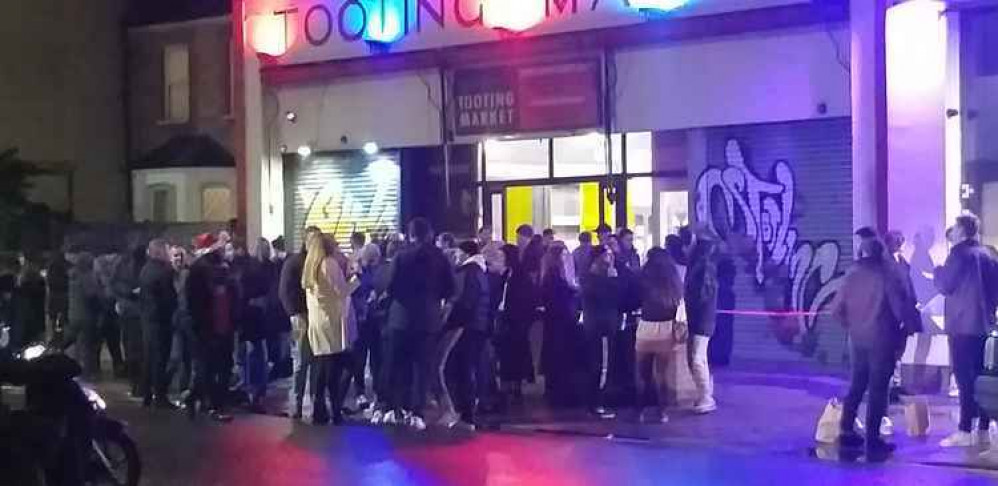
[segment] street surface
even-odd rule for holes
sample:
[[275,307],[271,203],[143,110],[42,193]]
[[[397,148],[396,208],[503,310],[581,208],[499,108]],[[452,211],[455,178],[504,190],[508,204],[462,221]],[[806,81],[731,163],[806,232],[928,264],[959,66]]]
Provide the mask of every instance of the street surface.
[[[191,423],[181,414],[143,409],[123,396],[123,386],[114,383],[101,386],[113,414],[126,420],[144,455],[144,485],[357,485],[580,486],[601,485],[764,486],[787,484],[806,486],[866,485],[931,486],[998,485],[997,465],[978,461],[976,452],[939,450],[934,443],[949,430],[947,406],[933,407],[934,433],[927,441],[896,437],[902,449],[888,464],[848,464],[816,457],[812,440],[814,424],[826,396],[843,386],[841,382],[791,377],[754,376],[729,373],[718,375],[720,411],[704,417],[675,413],[669,425],[640,425],[624,420],[596,423],[571,414],[551,415],[536,413],[515,418],[516,424],[472,435],[439,431],[424,433],[364,426],[317,427],[274,416],[239,414],[231,424]],[[903,419],[896,408],[891,410],[903,435]]]

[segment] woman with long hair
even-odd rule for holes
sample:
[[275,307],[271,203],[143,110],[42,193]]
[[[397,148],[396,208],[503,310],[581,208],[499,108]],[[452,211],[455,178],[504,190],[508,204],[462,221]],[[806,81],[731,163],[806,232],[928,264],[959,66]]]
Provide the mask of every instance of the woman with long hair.
[[[687,332],[683,303],[683,284],[677,266],[666,249],[656,247],[649,251],[647,261],[640,273],[641,293],[641,318],[638,324],[635,347],[636,357],[637,399],[636,403],[640,420],[655,419],[665,422],[669,419],[665,412],[665,392],[667,385],[667,374],[677,345],[685,341]],[[658,417],[646,415],[654,412],[654,406],[658,407]]]
[[354,320],[349,318],[350,308],[350,296],[357,286],[356,280],[347,282],[342,266],[339,251],[334,240],[326,235],[314,234],[309,237],[301,284],[305,290],[308,313],[308,339],[317,362],[316,385],[313,394],[314,411],[313,420],[315,424],[326,425],[330,418],[326,400],[327,391],[332,403],[332,422],[338,425],[343,422],[342,407],[346,392],[347,377],[353,363],[349,350],[357,335]]
[[542,348],[541,368],[545,377],[546,397],[553,406],[571,406],[574,402],[572,376],[577,368],[574,360],[578,355],[577,351],[578,293],[566,264],[567,249],[562,242],[554,242],[548,249],[543,260],[541,278],[541,293],[544,310],[543,316],[544,328]]

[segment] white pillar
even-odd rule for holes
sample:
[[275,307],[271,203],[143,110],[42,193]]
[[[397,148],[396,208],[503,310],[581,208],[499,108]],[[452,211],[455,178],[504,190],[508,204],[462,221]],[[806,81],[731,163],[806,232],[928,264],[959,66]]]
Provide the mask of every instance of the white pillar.
[[262,195],[264,190],[263,173],[265,160],[262,87],[260,71],[260,63],[252,49],[245,49],[244,68],[245,123],[246,193],[246,219],[245,224],[247,241],[253,242],[263,234],[263,227],[264,203]]
[[851,41],[851,72],[853,180],[853,228],[867,226],[882,228],[886,223],[886,189],[885,185],[887,165],[887,114],[885,32],[886,0],[864,0],[850,2]]
[[[957,156],[955,168],[947,163],[946,143],[947,133],[946,109],[947,93],[947,25],[942,2],[925,0],[898,4],[887,11],[887,53],[888,141],[890,164],[888,183],[890,226],[906,234],[908,241],[928,248],[933,259],[938,262],[946,256],[945,229],[952,215],[947,207],[950,198],[959,206],[959,145],[956,146]],[[958,63],[953,81],[959,83]]]

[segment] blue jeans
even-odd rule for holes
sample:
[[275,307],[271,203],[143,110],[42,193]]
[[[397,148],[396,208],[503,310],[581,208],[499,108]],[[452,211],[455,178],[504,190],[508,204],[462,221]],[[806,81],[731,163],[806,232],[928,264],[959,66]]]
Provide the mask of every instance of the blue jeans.
[[266,393],[268,379],[267,366],[267,354],[265,344],[262,338],[255,340],[241,341],[239,350],[241,363],[240,371],[242,376],[243,386],[250,395],[252,400],[260,400]]

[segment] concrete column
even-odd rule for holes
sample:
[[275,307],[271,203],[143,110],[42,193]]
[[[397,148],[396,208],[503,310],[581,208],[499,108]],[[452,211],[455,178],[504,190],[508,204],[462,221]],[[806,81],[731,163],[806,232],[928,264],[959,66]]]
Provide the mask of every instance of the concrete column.
[[887,9],[886,0],[850,1],[851,42],[851,60],[850,64],[852,109],[853,173],[853,228],[868,226],[884,229],[887,223],[887,112],[885,19]]
[[[887,75],[889,172],[887,190],[889,197],[889,224],[891,228],[902,231],[913,246],[919,246],[918,251],[928,249],[933,260],[938,263],[945,257],[946,247],[944,238],[946,226],[957,213],[953,210],[947,211],[947,204],[950,199],[959,207],[960,162],[958,151],[955,168],[947,163],[946,143],[947,53],[947,23],[942,2],[924,0],[898,4],[887,11]],[[959,85],[958,66],[953,80]]]

